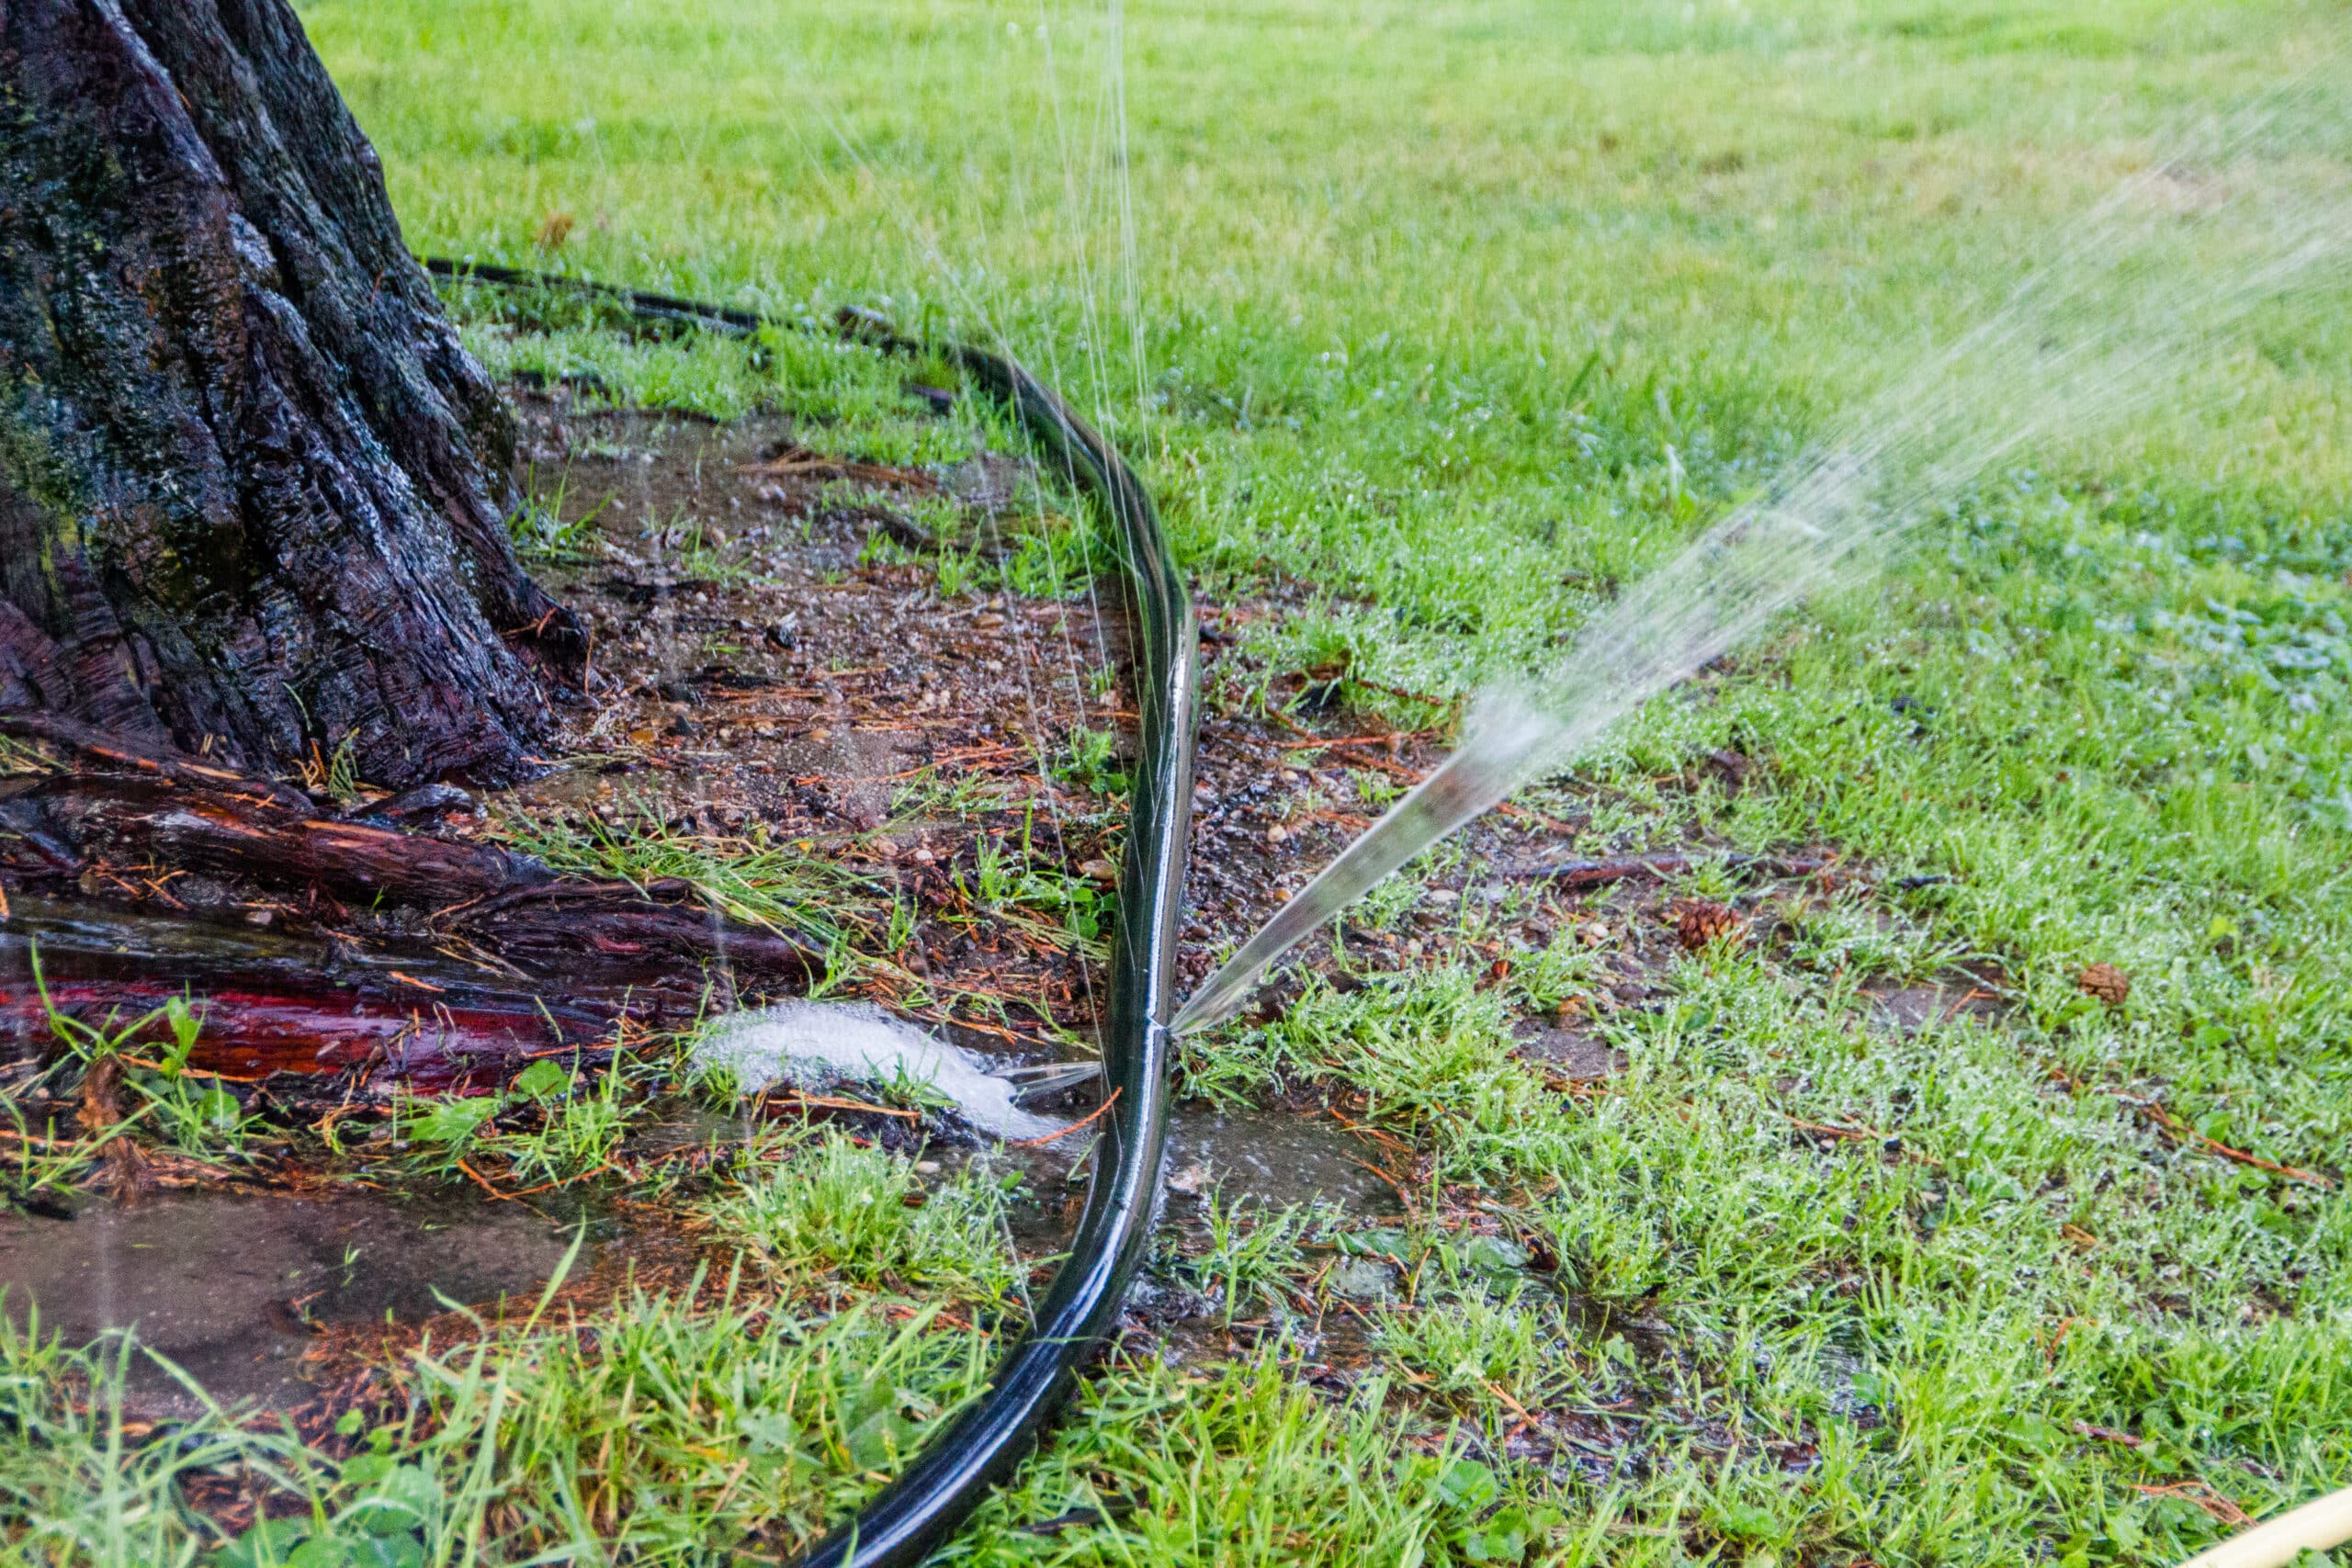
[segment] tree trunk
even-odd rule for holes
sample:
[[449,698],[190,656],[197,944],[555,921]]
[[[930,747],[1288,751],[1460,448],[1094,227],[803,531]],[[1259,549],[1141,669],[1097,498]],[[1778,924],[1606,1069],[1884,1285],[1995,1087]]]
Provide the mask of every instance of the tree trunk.
[[539,679],[581,680],[587,652],[579,625],[521,571],[503,525],[512,498],[510,414],[448,326],[391,213],[379,165],[284,0],[0,0],[0,708],[44,710],[251,771],[279,771],[348,746],[360,776],[391,785],[451,775],[492,781],[514,773],[549,717]]

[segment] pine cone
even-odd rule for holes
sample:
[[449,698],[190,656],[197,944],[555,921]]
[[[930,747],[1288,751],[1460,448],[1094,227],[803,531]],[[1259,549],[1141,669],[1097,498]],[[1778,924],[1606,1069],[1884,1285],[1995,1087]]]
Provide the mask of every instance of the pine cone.
[[1695,952],[1720,941],[1736,945],[1744,935],[1745,922],[1734,910],[1721,904],[1694,899],[1678,907],[1677,935],[1684,951]]
[[2131,987],[2131,977],[2117,966],[2105,963],[2095,963],[2088,966],[2077,979],[2078,989],[2111,1008],[2121,1007],[2128,998]]

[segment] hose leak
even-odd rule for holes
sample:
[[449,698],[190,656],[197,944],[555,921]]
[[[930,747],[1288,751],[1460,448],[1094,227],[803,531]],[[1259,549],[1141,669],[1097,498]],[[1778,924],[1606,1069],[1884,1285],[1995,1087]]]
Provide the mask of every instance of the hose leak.
[[[1080,1366],[1114,1328],[1128,1287],[1146,1257],[1157,1212],[1168,1127],[1175,954],[1191,822],[1193,755],[1198,719],[1198,644],[1191,597],[1148,492],[1111,444],[1073,412],[1061,397],[1006,355],[966,344],[926,345],[899,333],[885,318],[864,310],[842,311],[842,333],[891,353],[942,347],[977,384],[1014,411],[1061,467],[1067,482],[1092,495],[1116,525],[1133,623],[1141,739],[1110,964],[1110,1010],[1102,1047],[1109,1112],[1102,1120],[1087,1200],[1066,1260],[1024,1337],[994,1370],[987,1391],[853,1520],[829,1535],[802,1561],[805,1568],[912,1568],[947,1540],[995,1487],[1006,1481],[1072,1393]],[[769,324],[750,313],[560,276],[431,257],[423,263],[435,277],[587,295],[644,319],[741,337]]]

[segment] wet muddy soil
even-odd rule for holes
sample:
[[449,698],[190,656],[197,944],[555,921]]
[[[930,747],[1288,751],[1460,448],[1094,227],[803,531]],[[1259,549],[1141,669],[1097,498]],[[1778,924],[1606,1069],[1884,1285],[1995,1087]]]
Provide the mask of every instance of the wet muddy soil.
[[[81,1203],[72,1219],[0,1215],[0,1301],[12,1323],[79,1346],[112,1330],[135,1330],[137,1344],[154,1354],[129,1358],[127,1385],[137,1408],[151,1416],[193,1415],[200,1404],[165,1360],[219,1402],[291,1409],[315,1395],[330,1331],[413,1327],[452,1309],[537,1295],[562,1263],[576,1230],[523,1204],[491,1204],[458,1195],[397,1196],[350,1188],[305,1193],[173,1192],[125,1205],[101,1200]],[[575,1267],[582,1275],[599,1264],[616,1235],[612,1224],[579,1216],[588,1234]]]

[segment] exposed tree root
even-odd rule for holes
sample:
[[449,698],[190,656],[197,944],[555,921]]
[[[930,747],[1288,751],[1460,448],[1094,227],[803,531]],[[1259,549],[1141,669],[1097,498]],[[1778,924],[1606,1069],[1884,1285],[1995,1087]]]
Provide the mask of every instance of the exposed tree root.
[[[32,745],[31,769],[0,781],[0,886],[67,887],[173,913],[257,914],[289,907],[323,931],[405,940],[466,954],[503,974],[460,993],[392,974],[395,995],[321,984],[241,982],[213,998],[239,1013],[235,1044],[198,1053],[197,1065],[226,1077],[390,1073],[419,1088],[507,1074],[546,1050],[583,1043],[610,1026],[630,998],[698,1000],[716,964],[735,978],[797,985],[822,968],[822,952],[796,936],[734,924],[708,910],[691,884],[670,879],[639,886],[559,876],[537,860],[498,848],[327,814],[300,791],[147,748],[51,716],[0,713],[0,735]],[[49,998],[0,998],[12,1009],[56,1006],[136,1017],[169,991],[133,976],[61,976]],[[532,981],[562,983],[552,1004],[540,1000]]]

